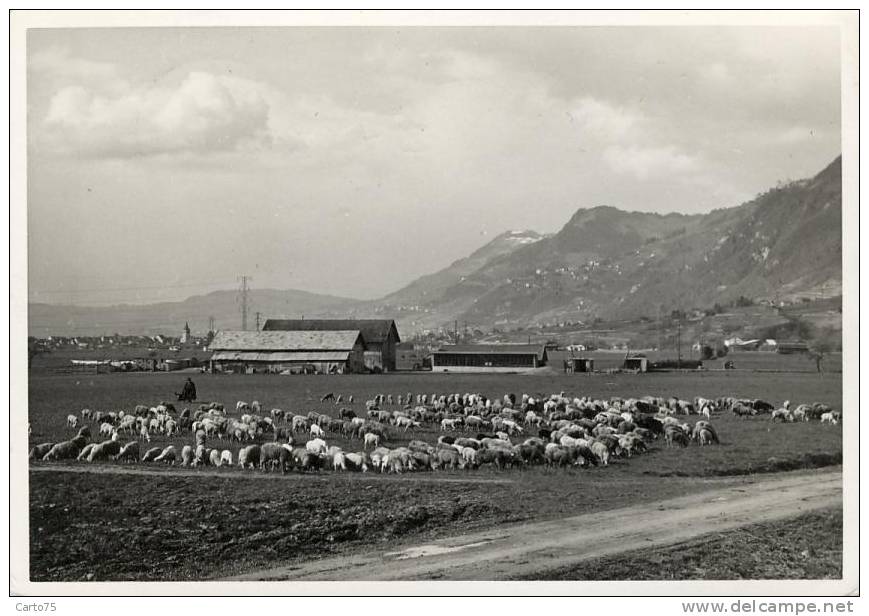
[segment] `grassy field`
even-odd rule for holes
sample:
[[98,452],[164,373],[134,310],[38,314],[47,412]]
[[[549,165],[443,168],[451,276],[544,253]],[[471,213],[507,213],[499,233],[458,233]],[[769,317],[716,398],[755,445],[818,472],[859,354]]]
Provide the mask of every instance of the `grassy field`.
[[652,580],[705,580],[776,579],[804,580],[841,579],[843,539],[842,509],[834,509],[806,514],[787,520],[753,525],[662,549],[628,552],[612,557],[591,559],[577,566],[546,572],[543,576],[547,580],[629,581]]
[[[726,482],[745,481],[745,474],[824,466],[841,463],[841,427],[815,423],[773,424],[763,416],[744,420],[724,415],[714,418],[722,442],[720,446],[669,449],[657,441],[647,454],[612,461],[607,468],[552,470],[537,468],[499,472],[487,469],[396,476],[320,474],[315,476],[270,477],[251,482],[260,472],[225,469],[193,469],[193,476],[163,467],[160,477],[47,471],[30,472],[31,572],[34,580],[117,579],[198,579],[345,550],[352,550],[403,537],[433,537],[502,523],[560,517],[681,495]],[[469,375],[399,374],[376,376],[342,376],[194,375],[201,400],[216,400],[234,410],[235,400],[260,400],[265,410],[276,407],[300,413],[315,410],[335,415],[339,407],[318,401],[325,392],[353,394],[357,412],[377,393],[420,393],[477,391],[490,395],[560,392],[598,397],[651,395],[760,397],[779,405],[786,397],[794,403],[819,401],[841,409],[842,392],[840,375],[709,372],[632,375]],[[29,396],[30,444],[71,437],[64,418],[85,408],[114,411],[171,399],[185,378],[179,374],[137,373],[106,375],[31,375]],[[396,446],[416,437],[433,443],[439,432],[428,426],[415,432],[397,433],[387,445]],[[172,439],[156,436],[152,445],[191,443],[190,434]],[[326,442],[354,451],[362,445],[329,435]],[[237,451],[240,446],[217,442],[213,445]]]

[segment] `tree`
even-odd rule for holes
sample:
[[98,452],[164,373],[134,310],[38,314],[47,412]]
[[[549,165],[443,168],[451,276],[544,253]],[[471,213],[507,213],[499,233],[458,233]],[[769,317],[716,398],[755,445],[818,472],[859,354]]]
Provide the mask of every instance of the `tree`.
[[836,348],[834,341],[828,334],[830,332],[824,331],[809,344],[809,357],[815,361],[816,367],[818,373],[822,373],[822,363],[826,356],[833,352]]

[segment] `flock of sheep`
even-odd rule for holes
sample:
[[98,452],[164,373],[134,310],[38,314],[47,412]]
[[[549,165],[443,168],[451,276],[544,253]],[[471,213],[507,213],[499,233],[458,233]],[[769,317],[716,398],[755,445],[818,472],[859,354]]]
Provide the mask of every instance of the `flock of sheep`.
[[[518,398],[512,394],[494,400],[478,393],[382,395],[366,402],[364,412],[341,407],[337,417],[315,412],[297,414],[275,408],[265,414],[258,402],[238,402],[232,417],[221,404],[213,403],[177,412],[172,404],[162,403],[153,407],[139,405],[131,412],[96,412],[89,409],[67,416],[67,429],[78,431],[75,437],[63,442],[38,444],[30,452],[30,459],[47,461],[68,460],[166,463],[187,466],[233,466],[285,472],[317,470],[394,472],[491,467],[499,469],[540,465],[555,467],[607,465],[611,457],[627,457],[647,451],[650,444],[660,438],[669,447],[687,447],[692,441],[701,446],[719,444],[719,435],[710,421],[711,415],[728,411],[742,418],[768,412],[774,422],[819,419],[823,423],[839,423],[841,414],[823,405],[801,405],[792,411],[788,402],[778,409],[763,401],[729,398],[684,400],[649,396],[638,399],[567,397],[562,393],[540,398],[525,394]],[[435,443],[414,439],[404,446],[387,447],[399,434],[424,428],[441,432]],[[191,444],[149,447],[152,437],[175,437],[192,436]],[[361,444],[361,449],[351,453],[325,439],[337,438]],[[701,416],[692,426],[675,415]],[[341,396],[326,394],[320,401],[342,402]],[[107,440],[91,443],[92,430]],[[240,443],[236,459],[227,445]],[[122,443],[122,435],[135,440]]]

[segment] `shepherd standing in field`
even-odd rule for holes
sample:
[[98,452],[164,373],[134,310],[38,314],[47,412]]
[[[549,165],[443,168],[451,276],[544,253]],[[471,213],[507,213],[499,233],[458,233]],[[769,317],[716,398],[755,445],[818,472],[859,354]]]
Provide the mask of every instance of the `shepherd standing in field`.
[[186,382],[184,383],[181,394],[177,395],[179,400],[191,402],[196,400],[196,390],[195,386],[190,377],[188,377]]

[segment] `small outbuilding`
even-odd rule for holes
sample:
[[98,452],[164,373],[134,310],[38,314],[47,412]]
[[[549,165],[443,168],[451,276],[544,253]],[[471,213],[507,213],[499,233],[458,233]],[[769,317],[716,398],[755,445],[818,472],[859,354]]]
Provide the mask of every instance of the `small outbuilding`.
[[582,357],[573,357],[568,360],[571,371],[575,373],[577,372],[590,373],[594,371],[594,359]]
[[624,369],[627,370],[641,372],[648,372],[648,359],[645,357],[627,357],[624,362]]

